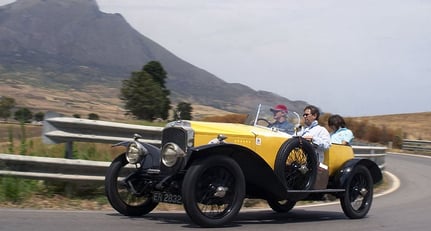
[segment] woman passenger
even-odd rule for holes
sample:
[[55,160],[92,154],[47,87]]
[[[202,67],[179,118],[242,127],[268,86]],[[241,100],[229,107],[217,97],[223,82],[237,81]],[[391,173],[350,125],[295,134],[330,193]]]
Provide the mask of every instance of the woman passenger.
[[338,144],[350,145],[353,139],[354,139],[354,135],[350,129],[346,128],[346,124],[344,120],[340,115],[336,114],[337,115],[331,115],[328,119],[328,124],[332,131],[330,134],[331,138],[331,143]]

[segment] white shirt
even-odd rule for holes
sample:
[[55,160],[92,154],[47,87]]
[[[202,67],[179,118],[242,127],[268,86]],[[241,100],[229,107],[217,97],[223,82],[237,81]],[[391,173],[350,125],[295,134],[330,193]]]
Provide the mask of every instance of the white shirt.
[[323,162],[324,158],[324,154],[325,150],[329,148],[331,144],[331,141],[330,134],[327,130],[327,129],[322,126],[318,125],[318,121],[316,120],[314,121],[313,121],[311,125],[305,128],[302,133],[301,136],[312,136],[312,142],[315,146],[318,157],[320,162]]

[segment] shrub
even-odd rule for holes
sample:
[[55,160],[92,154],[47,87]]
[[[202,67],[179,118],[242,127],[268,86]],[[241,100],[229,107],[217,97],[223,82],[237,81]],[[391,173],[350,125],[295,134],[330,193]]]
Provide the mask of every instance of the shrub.
[[38,185],[36,180],[32,180],[15,177],[9,176],[0,177],[0,201],[10,201],[16,203],[24,200],[30,196],[34,192],[38,190]]

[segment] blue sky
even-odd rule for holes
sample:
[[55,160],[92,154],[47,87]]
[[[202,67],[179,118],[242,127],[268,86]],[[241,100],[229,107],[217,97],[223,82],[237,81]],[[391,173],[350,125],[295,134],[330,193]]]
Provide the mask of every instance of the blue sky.
[[[421,0],[325,0],[174,0],[123,0],[119,1],[107,0],[97,0],[101,11],[108,13],[120,13],[137,30],[186,61],[207,71],[228,82],[244,84],[256,90],[264,90],[276,93],[291,100],[304,100],[319,107],[324,111],[349,116],[358,116],[409,113],[431,111],[431,1]],[[0,3],[10,1],[0,0]]]

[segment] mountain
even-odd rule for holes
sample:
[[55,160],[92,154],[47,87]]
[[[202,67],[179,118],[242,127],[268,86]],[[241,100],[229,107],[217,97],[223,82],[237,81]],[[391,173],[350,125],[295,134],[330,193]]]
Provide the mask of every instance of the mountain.
[[130,26],[121,14],[110,14],[101,12],[95,0],[17,0],[16,2],[0,7],[0,81],[2,85],[15,84],[24,84],[36,87],[68,90],[88,91],[91,85],[91,91],[115,88],[120,89],[122,79],[130,78],[130,73],[141,69],[143,65],[153,60],[159,61],[168,73],[167,86],[171,92],[171,102],[176,103],[184,101],[194,104],[204,105],[232,112],[245,112],[255,107],[258,102],[267,104],[286,103],[291,110],[301,111],[307,102],[293,101],[272,93],[264,91],[256,91],[242,84],[236,83],[228,83],[214,75],[181,59],[155,42],[141,34]]

